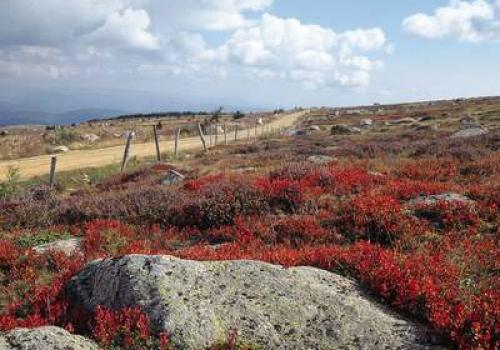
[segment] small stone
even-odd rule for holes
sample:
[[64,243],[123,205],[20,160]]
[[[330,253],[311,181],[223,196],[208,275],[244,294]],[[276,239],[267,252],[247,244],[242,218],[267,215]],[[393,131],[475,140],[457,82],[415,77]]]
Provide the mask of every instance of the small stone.
[[308,161],[315,164],[326,164],[336,160],[336,158],[324,155],[312,155],[307,158]]
[[45,244],[33,247],[33,250],[39,254],[44,254],[50,252],[50,251],[61,252],[69,256],[76,252],[80,249],[81,239],[77,238],[65,240],[60,240]]
[[179,183],[185,180],[185,176],[175,170],[169,170],[165,177],[162,179],[161,184],[169,186],[174,184]]
[[331,134],[334,135],[344,135],[357,134],[361,134],[362,130],[360,128],[352,126],[341,124],[336,125],[332,126],[331,130]]
[[451,138],[458,139],[462,139],[480,136],[486,135],[489,131],[487,129],[483,128],[469,128],[467,129],[461,130],[452,135]]
[[58,145],[60,146],[54,146],[50,148],[50,153],[55,154],[61,153],[65,153],[69,152],[69,148],[68,147],[63,145]]
[[91,340],[81,336],[74,335],[59,327],[48,326],[44,327],[29,329],[21,328],[13,330],[0,336],[0,350],[97,350],[101,349]]

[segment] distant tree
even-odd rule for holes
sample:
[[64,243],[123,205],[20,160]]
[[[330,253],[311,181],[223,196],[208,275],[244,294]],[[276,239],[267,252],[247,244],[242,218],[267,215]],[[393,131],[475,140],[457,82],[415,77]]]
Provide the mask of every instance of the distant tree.
[[211,122],[216,122],[216,123],[220,121],[220,117],[222,113],[224,107],[222,106],[221,106],[215,111],[210,119]]
[[245,117],[245,114],[243,113],[238,110],[239,111],[236,111],[233,115],[233,119],[236,120],[241,119]]

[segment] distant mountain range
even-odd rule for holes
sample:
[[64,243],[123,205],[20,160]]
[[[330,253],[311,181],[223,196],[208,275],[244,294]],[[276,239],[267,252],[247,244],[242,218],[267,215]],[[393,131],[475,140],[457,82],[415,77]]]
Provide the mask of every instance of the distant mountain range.
[[65,124],[80,123],[88,120],[114,117],[131,113],[123,110],[103,109],[90,109],[82,109],[72,110],[60,113],[50,113],[38,111],[5,110],[0,110],[0,125],[40,125]]

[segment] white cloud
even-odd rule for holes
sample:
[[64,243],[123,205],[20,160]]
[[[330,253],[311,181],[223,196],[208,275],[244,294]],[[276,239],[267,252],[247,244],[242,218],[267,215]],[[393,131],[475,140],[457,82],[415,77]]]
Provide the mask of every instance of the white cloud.
[[[303,24],[298,19],[285,19],[261,13],[272,4],[272,0],[44,0],[43,7],[33,0],[0,0],[0,74],[5,75],[10,71],[17,76],[24,65],[27,72],[34,71],[55,79],[82,74],[93,75],[100,69],[104,77],[111,72],[125,71],[151,74],[156,66],[158,71],[177,75],[184,74],[213,75],[217,78],[236,75],[261,79],[286,79],[299,82],[310,88],[329,86],[364,86],[369,84],[372,73],[383,65],[375,55],[385,55],[390,49],[383,31],[378,28],[353,30],[338,32],[316,25]],[[218,31],[223,44],[212,45],[207,41],[208,31]]]
[[145,10],[139,10],[127,9],[122,12],[114,12],[109,15],[103,25],[87,37],[94,43],[98,42],[110,45],[114,45],[147,50],[159,48],[158,38],[149,32],[150,22],[150,18],[148,14]]
[[333,86],[352,86],[367,85],[370,80],[370,74],[382,65],[378,62],[365,55],[354,54],[358,52],[365,54],[372,51],[383,51],[386,44],[386,39],[383,31],[377,28],[365,30],[361,29],[340,33],[315,25],[306,25],[295,19],[283,19],[265,13],[260,22],[248,28],[238,30],[227,42],[218,49],[218,55],[220,59],[250,67],[279,71],[281,75],[295,81],[303,81],[308,87]]
[[449,6],[441,7],[435,10],[433,15],[429,15],[422,13],[418,13],[404,19],[402,25],[405,30],[409,32],[429,39],[433,39],[447,37],[454,37],[461,41],[478,42],[491,40],[492,41],[500,41],[500,0],[496,0],[496,4],[485,0],[466,1],[462,0],[450,0]]

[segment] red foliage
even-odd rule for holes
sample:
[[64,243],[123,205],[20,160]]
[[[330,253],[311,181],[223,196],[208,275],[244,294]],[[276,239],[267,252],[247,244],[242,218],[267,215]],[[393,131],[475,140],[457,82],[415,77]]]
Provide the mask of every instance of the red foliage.
[[[202,260],[253,259],[288,266],[306,265],[351,274],[392,305],[423,320],[462,349],[498,349],[500,345],[500,279],[497,272],[500,267],[499,226],[499,190],[495,182],[495,163],[491,161],[460,164],[454,159],[415,161],[388,170],[384,176],[371,175],[365,168],[331,166],[318,169],[298,166],[273,173],[270,177],[249,180],[236,177],[213,176],[187,182],[176,200],[167,201],[171,193],[163,193],[153,204],[149,203],[156,189],[150,187],[140,201],[132,194],[126,202],[114,199],[121,207],[115,212],[108,203],[101,203],[109,217],[119,217],[134,223],[159,224],[152,227],[131,226],[112,220],[94,220],[71,230],[82,237],[83,252],[70,257],[54,253],[38,255],[15,244],[19,233],[11,233],[13,238],[0,240],[0,270],[3,275],[2,288],[8,304],[0,318],[0,330],[51,324],[80,329],[77,318],[69,313],[64,288],[68,279],[86,263],[95,258],[133,253],[154,254],[170,254],[189,259]],[[169,335],[151,333],[148,319],[136,308],[114,311],[98,308],[91,330],[95,338],[105,346],[116,346],[132,349],[145,349],[152,344],[161,350],[169,347]],[[440,201],[431,205],[412,205],[406,201],[415,197],[450,191],[464,193],[477,202],[473,204]],[[234,332],[220,349],[233,349],[236,336]],[[39,279],[42,274],[50,275],[50,281]],[[483,183],[476,183],[478,177],[488,179]],[[208,243],[224,243],[212,248]]]

